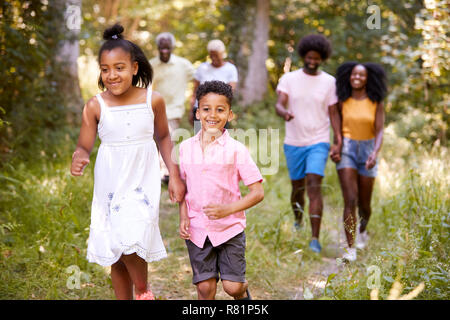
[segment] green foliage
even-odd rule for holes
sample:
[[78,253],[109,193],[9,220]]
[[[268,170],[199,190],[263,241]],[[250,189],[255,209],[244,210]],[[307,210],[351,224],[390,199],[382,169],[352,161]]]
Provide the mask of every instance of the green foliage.
[[[48,154],[44,147],[40,156],[25,162],[15,160],[5,166],[0,173],[0,181],[5,187],[0,190],[0,267],[0,299],[109,299],[113,297],[108,276],[101,267],[88,263],[86,259],[86,242],[90,221],[90,204],[92,196],[92,170],[87,170],[85,179],[76,179],[70,176],[69,169],[70,159],[75,133],[68,133],[53,139],[58,144],[59,154]],[[67,285],[71,275],[69,266],[75,266],[90,277],[81,279],[81,290]]]
[[[426,8],[422,1],[412,0],[398,2],[380,1],[373,3],[380,8],[380,28],[369,29],[366,23],[372,13],[366,11],[370,3],[355,0],[349,1],[322,0],[316,1],[297,0],[283,1],[270,1],[269,58],[266,64],[269,72],[269,95],[273,94],[279,79],[285,71],[294,70],[302,66],[295,48],[300,38],[310,33],[320,33],[329,38],[333,46],[333,54],[322,68],[332,75],[342,62],[352,60],[382,63],[388,73],[389,91],[386,101],[387,123],[402,120],[404,114],[417,110],[427,114],[427,135],[423,134],[420,140],[414,139],[418,144],[428,144],[438,140],[446,146],[450,132],[444,124],[449,122],[448,59],[448,37],[445,32],[448,21],[448,9],[443,1],[437,1],[434,9]],[[208,1],[193,0],[173,1],[153,1],[150,9],[146,1],[135,0],[127,2],[117,2],[117,7],[108,1],[83,1],[84,20],[80,44],[81,52],[89,56],[95,55],[101,42],[101,32],[115,21],[123,22],[128,37],[139,44],[150,57],[157,55],[155,39],[158,32],[171,31],[177,39],[175,53],[185,57],[197,65],[207,58],[206,45],[211,38],[221,38],[227,46],[228,59],[236,63],[240,61],[243,47],[248,46],[249,41],[241,29],[255,5],[255,1],[247,2],[226,0]],[[416,126],[403,120],[406,132],[421,135]],[[241,77],[245,76],[247,70],[239,70]]]
[[109,26],[118,21],[125,27],[125,36],[139,45],[149,58],[157,56],[156,36],[161,32],[172,32],[177,40],[177,44],[174,53],[187,58],[192,62],[202,62],[206,59],[207,53],[206,46],[208,41],[214,38],[221,38],[227,46],[233,37],[226,32],[226,21],[222,16],[229,8],[227,2],[222,0],[212,1],[185,0],[179,1],[167,1],[161,0],[153,1],[150,8],[148,1],[136,0],[128,2],[117,2],[117,7],[106,1],[83,1],[83,21],[80,45],[80,53],[95,56],[102,42],[102,32]]
[[[57,25],[61,23],[61,10],[54,6],[45,5],[39,1],[4,1],[0,6],[0,50],[2,58],[0,73],[0,143],[0,158],[3,162],[13,156],[18,156],[24,159],[31,157],[34,151],[33,144],[44,142],[50,145],[54,143],[50,140],[46,140],[53,134],[48,130],[60,129],[64,122],[66,112],[63,101],[63,97],[58,93],[57,86],[58,81],[63,81],[63,77],[59,72],[57,64],[53,57],[58,44],[58,39],[54,31]],[[9,125],[3,125],[6,120]]]
[[[449,10],[443,1],[436,1],[434,5],[415,0],[409,0],[400,2],[380,1],[375,4],[381,9],[380,29],[369,29],[366,24],[370,15],[367,11],[368,3],[359,1],[302,0],[276,1],[270,3],[269,57],[267,64],[269,75],[269,86],[273,93],[280,77],[285,71],[302,67],[295,49],[299,38],[310,33],[322,33],[330,39],[333,45],[333,56],[322,66],[325,71],[334,74],[338,65],[347,60],[371,61],[382,63],[388,72],[389,84],[389,94],[386,101],[387,123],[401,121],[405,138],[413,138],[417,144],[427,144],[439,140],[441,145],[447,145],[449,134],[447,126],[449,122],[448,49],[448,36],[445,32],[448,26]],[[0,155],[4,160],[16,155],[25,158],[29,157],[36,140],[46,139],[51,135],[43,132],[57,128],[64,124],[67,111],[67,104],[58,89],[64,77],[54,57],[61,35],[57,31],[63,22],[61,2],[36,1],[4,1],[0,7],[0,48],[2,59],[0,78]],[[193,0],[171,1],[152,1],[151,7],[144,0],[122,1],[82,1],[83,22],[80,37],[80,51],[83,56],[94,58],[102,41],[101,36],[103,29],[119,20],[125,26],[126,36],[140,45],[150,58],[158,54],[154,40],[161,31],[172,31],[177,39],[175,53],[185,57],[197,65],[207,58],[206,45],[211,38],[221,38],[228,47],[228,58],[237,63],[242,46],[247,42],[238,30],[256,3],[226,0],[209,1]],[[418,114],[425,116],[426,135],[415,122],[411,123],[403,119],[404,114]],[[93,84],[89,96],[97,89]],[[245,70],[241,70],[241,76],[245,76]]]
[[[436,146],[431,153],[422,149],[410,151],[404,155],[407,165],[403,162],[389,162],[389,157],[384,158],[389,165],[380,184],[381,189],[376,193],[373,203],[374,212],[368,230],[372,236],[368,252],[362,252],[363,258],[359,257],[357,262],[346,267],[332,280],[328,293],[337,299],[368,299],[370,291],[368,284],[374,275],[368,271],[370,266],[377,266],[380,271],[380,297],[386,300],[395,278],[405,285],[405,291],[409,292],[421,282],[425,282],[425,290],[420,294],[419,299],[449,299],[448,288],[449,282],[448,267],[450,247],[449,236],[450,216],[448,210],[450,200],[448,196],[449,174],[449,165],[445,160],[448,156],[448,150]],[[388,149],[385,154],[390,154]]]

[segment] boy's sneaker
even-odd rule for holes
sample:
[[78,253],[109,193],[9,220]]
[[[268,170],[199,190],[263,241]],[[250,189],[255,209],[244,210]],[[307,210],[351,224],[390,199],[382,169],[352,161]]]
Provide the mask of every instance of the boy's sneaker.
[[247,296],[243,298],[239,299],[240,300],[252,300],[252,298],[248,289],[247,287],[246,292]]
[[356,248],[360,249],[364,249],[366,246],[368,242],[370,237],[369,236],[366,230],[363,232],[358,234],[356,238],[356,245],[355,243]]
[[319,253],[321,252],[321,246],[318,240],[316,239],[312,239],[309,244],[310,249],[314,252]]
[[301,224],[297,221],[295,221],[293,225],[293,231],[296,232],[301,231]]
[[343,254],[342,259],[346,261],[351,262],[355,261],[357,257],[357,253],[356,248],[344,248],[345,251],[347,251]]

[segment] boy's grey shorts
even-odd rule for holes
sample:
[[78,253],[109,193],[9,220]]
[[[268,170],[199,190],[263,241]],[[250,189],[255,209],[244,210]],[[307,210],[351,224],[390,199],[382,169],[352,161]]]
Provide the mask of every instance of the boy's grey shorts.
[[206,239],[203,248],[198,248],[191,240],[186,240],[186,243],[193,272],[193,278],[192,283],[195,284],[213,278],[219,281],[219,273],[221,279],[236,282],[245,282],[246,263],[245,258],[246,238],[243,230],[241,233],[216,247],[212,245],[208,237]]

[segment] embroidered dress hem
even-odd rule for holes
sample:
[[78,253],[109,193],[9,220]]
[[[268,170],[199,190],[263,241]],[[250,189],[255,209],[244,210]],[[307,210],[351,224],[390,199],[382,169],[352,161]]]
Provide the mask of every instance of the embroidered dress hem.
[[164,250],[153,252],[146,250],[140,246],[136,244],[131,246],[124,246],[121,253],[116,256],[112,258],[107,258],[95,255],[95,254],[88,252],[87,257],[88,261],[92,263],[96,263],[100,265],[105,267],[110,266],[115,263],[119,260],[122,254],[127,255],[135,253],[141,258],[148,262],[157,261],[163,259],[167,257],[167,252]]

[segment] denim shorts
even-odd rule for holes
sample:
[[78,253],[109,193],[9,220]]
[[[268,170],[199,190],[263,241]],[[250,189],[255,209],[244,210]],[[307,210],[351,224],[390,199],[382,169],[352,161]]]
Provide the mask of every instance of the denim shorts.
[[345,137],[344,137],[342,150],[341,155],[341,161],[335,165],[337,170],[344,168],[352,168],[357,170],[358,174],[369,177],[377,177],[377,171],[378,163],[371,169],[367,170],[365,167],[366,162],[370,154],[373,152],[375,144],[375,139],[365,140],[355,140]]
[[245,257],[246,239],[244,231],[216,247],[213,246],[208,237],[206,239],[203,248],[199,248],[191,240],[185,240],[187,247],[193,273],[192,283],[195,284],[213,278],[219,281],[219,273],[221,279],[236,282],[245,282],[246,262]]
[[324,173],[330,147],[330,143],[318,143],[308,146],[303,146],[301,147],[284,144],[284,149],[289,175],[291,180],[299,180],[304,178],[308,174],[314,174],[324,176]]

